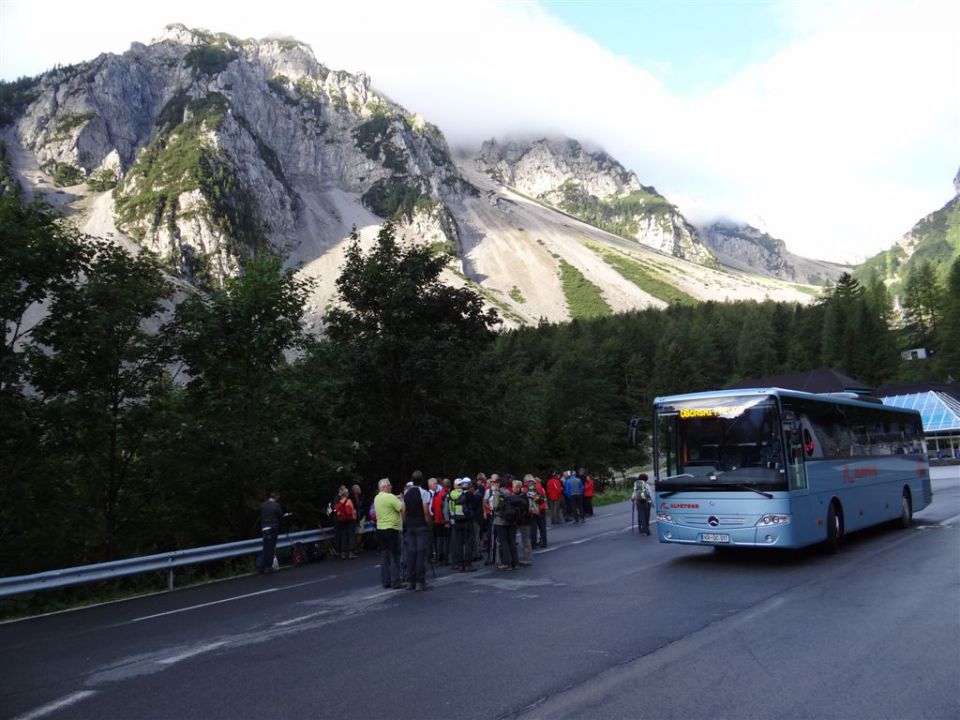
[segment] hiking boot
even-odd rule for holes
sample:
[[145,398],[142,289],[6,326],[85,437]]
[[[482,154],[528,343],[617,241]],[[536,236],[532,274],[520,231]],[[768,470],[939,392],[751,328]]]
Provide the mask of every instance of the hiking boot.
[[350,559],[355,559],[359,557],[357,553],[355,552],[350,552],[347,557]]
[[411,582],[406,585],[406,589],[410,591],[414,591],[416,588],[415,584]]
[[403,586],[401,582],[398,581],[393,583],[393,584],[389,586],[392,589],[403,589]]
[[506,570],[511,569],[509,565],[503,564],[498,564],[497,567],[498,570]]
[[463,567],[463,571],[466,572],[474,572],[478,569],[472,566],[472,564],[468,564]]
[[418,592],[426,591],[429,589],[428,588],[425,583],[417,583],[415,589]]
[[532,566],[532,561],[519,561],[519,565],[524,566]]

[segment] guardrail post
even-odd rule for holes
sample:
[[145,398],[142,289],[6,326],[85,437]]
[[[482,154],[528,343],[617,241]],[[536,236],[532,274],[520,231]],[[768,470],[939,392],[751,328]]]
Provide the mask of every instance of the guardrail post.
[[[174,588],[174,570],[172,566],[168,569],[168,591],[172,591]],[[173,560],[172,555],[167,561],[172,564]]]

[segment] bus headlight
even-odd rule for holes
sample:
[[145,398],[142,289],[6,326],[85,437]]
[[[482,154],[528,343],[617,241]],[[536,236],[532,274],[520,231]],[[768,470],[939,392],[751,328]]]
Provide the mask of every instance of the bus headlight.
[[663,522],[672,523],[673,521],[672,517],[669,513],[659,512],[656,515],[656,520],[659,522]]
[[791,517],[789,514],[766,514],[759,519],[756,524],[757,527],[765,527],[789,524]]

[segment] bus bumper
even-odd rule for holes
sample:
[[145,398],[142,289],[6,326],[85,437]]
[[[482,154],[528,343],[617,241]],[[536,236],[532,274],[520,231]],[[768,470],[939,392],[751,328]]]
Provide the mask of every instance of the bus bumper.
[[788,547],[793,546],[792,528],[789,524],[780,526],[719,529],[696,527],[658,521],[657,526],[658,539],[662,543],[730,547]]

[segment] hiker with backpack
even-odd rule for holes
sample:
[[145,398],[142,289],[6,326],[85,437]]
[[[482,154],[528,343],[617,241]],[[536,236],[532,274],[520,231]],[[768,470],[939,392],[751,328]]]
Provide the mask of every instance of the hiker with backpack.
[[580,523],[584,521],[583,512],[583,481],[578,475],[571,470],[568,475],[565,482],[565,493],[569,501],[570,510],[575,524]]
[[546,491],[546,495],[550,511],[551,525],[556,525],[561,523],[561,517],[563,497],[563,485],[559,476],[559,472],[555,471],[547,481]]
[[534,499],[535,495],[535,489],[533,489],[534,497],[530,496],[533,479],[531,475],[527,475],[522,483],[519,479],[512,482],[512,497],[507,501],[516,504],[518,518],[517,522],[521,543],[519,564],[526,566],[532,565],[533,555],[531,533],[531,528],[535,521],[535,515],[539,513],[539,508]]
[[363,534],[365,529],[367,516],[369,511],[369,507],[363,498],[360,484],[353,484],[350,494],[351,501],[353,502],[356,513],[357,519],[355,526],[355,547],[358,552],[363,551]]
[[648,477],[646,473],[641,473],[635,482],[631,499],[636,505],[639,533],[649,536],[651,534],[649,523],[652,497],[647,483]]
[[429,478],[428,483],[428,490],[430,494],[430,506],[433,525],[432,538],[433,556],[437,562],[442,562],[448,559],[448,553],[450,538],[450,527],[446,498],[449,491],[449,479],[441,483],[437,478]]
[[583,509],[585,517],[593,517],[593,500],[595,489],[595,483],[593,477],[583,469],[580,469],[580,476],[583,480]]
[[357,515],[355,506],[349,496],[349,492],[346,486],[341,485],[338,491],[338,497],[333,509],[335,521],[335,548],[341,559],[356,558],[357,555],[354,551]]
[[518,557],[516,544],[517,524],[519,520],[516,501],[511,502],[510,498],[515,497],[512,492],[512,476],[508,474],[504,476],[504,487],[500,487],[499,482],[495,482],[491,478],[490,505],[493,515],[494,530],[500,555],[497,569],[504,570],[515,570],[518,564]]
[[473,499],[475,492],[470,478],[462,478],[454,482],[454,488],[448,496],[449,515],[452,525],[451,562],[454,569],[465,572],[471,572],[475,570],[472,564],[474,553],[474,508]]
[[541,479],[528,474],[525,478],[525,488],[536,505],[537,509],[531,521],[531,542],[533,548],[547,548],[547,499]]
[[430,552],[431,525],[433,520],[430,510],[430,494],[422,487],[424,474],[418,470],[412,474],[410,484],[403,497],[404,509],[404,562],[408,590],[426,591],[426,566]]

